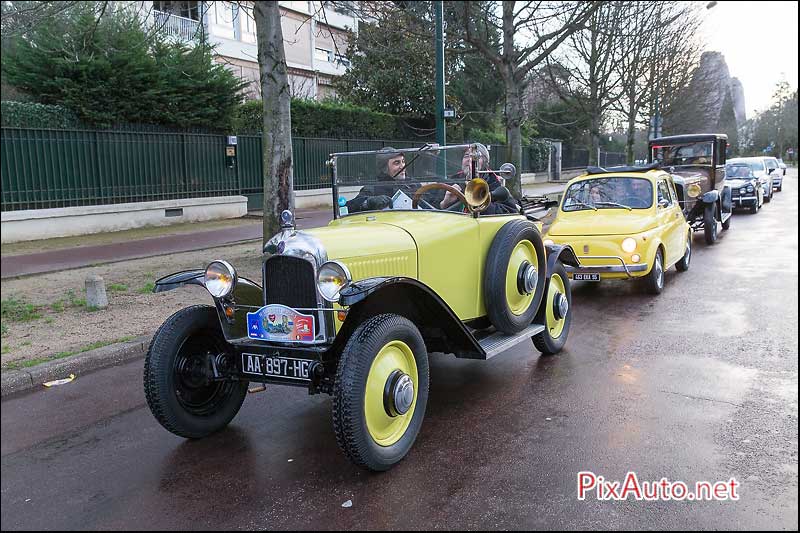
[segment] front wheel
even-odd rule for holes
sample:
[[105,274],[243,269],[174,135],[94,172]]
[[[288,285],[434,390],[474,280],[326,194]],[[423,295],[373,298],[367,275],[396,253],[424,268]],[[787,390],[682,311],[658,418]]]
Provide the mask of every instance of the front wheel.
[[704,212],[704,230],[705,240],[708,245],[714,244],[717,240],[717,231],[716,208],[716,204],[706,205]]
[[689,269],[690,265],[692,249],[692,234],[691,230],[688,234],[687,239],[684,256],[676,264],[676,269],[681,272],[685,272]]
[[572,301],[570,284],[565,268],[559,260],[550,275],[542,303],[535,320],[545,326],[544,330],[531,338],[538,351],[545,355],[555,354],[561,351],[565,344],[567,339],[572,318]]
[[[232,352],[222,333],[216,308],[208,306],[192,306],[179,311],[168,318],[155,334],[145,359],[144,372],[144,392],[150,410],[161,425],[174,434],[188,438],[201,438],[225,428],[238,412],[247,393],[248,381],[235,381],[224,377],[234,366]],[[212,366],[216,367],[221,379],[211,371]]]
[[656,253],[653,266],[650,271],[644,279],[645,287],[648,293],[656,295],[660,294],[662,292],[664,285],[664,268],[663,255],[660,247]]
[[337,442],[346,455],[356,464],[375,471],[385,471],[403,459],[411,448],[420,430],[425,413],[428,395],[429,381],[428,357],[424,341],[416,326],[404,317],[392,314],[383,314],[368,319],[357,328],[348,341],[339,360],[333,392],[333,425]]

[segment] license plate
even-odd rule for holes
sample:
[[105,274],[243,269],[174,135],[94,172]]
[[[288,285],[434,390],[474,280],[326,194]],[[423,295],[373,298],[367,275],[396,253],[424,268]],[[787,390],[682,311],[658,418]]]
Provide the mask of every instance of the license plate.
[[596,273],[583,274],[579,273],[573,273],[573,280],[578,281],[600,281],[600,274]]
[[267,355],[242,353],[242,369],[243,373],[263,376],[269,376],[278,377],[295,380],[310,381],[310,370],[313,360],[292,358],[275,355],[271,356]]

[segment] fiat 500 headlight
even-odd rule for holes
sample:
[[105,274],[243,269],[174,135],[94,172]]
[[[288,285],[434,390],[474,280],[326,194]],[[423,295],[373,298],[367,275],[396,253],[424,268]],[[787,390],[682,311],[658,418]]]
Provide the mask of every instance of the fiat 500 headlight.
[[635,239],[629,237],[625,239],[624,239],[622,243],[622,247],[623,251],[629,253],[633,252],[636,248],[637,245]]
[[701,188],[698,184],[695,183],[691,184],[687,187],[687,196],[694,198],[698,196],[701,192],[702,190]]
[[217,260],[210,263],[206,269],[204,278],[205,286],[211,295],[217,298],[223,298],[231,293],[236,282],[237,277],[235,269],[227,262],[222,260]]
[[[739,191],[740,194],[745,194],[747,192],[747,188],[741,188]],[[753,190],[752,186],[750,186],[749,189],[751,191]]]
[[350,273],[344,265],[336,261],[328,261],[320,267],[317,280],[319,292],[324,299],[330,302],[334,302],[338,301],[341,290],[347,286],[352,280]]
[[753,192],[754,191],[754,187],[751,185],[750,184],[747,188],[748,193],[749,192]]

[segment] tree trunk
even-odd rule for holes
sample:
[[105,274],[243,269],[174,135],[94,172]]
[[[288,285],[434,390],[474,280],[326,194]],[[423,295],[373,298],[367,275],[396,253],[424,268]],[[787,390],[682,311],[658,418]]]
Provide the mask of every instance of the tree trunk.
[[589,150],[589,165],[597,166],[601,162],[598,160],[600,143],[600,118],[597,112],[593,110],[590,117],[589,134],[588,148]]
[[628,115],[627,117],[628,121],[627,130],[626,153],[626,161],[628,165],[634,164],[635,158],[634,150],[636,121],[636,112],[632,103],[630,104],[628,110]]
[[261,90],[263,105],[262,153],[264,194],[263,205],[263,239],[264,244],[280,229],[279,216],[282,211],[293,207],[292,144],[291,135],[290,93],[278,2],[265,2],[255,2],[254,15],[256,27]]
[[512,179],[506,181],[506,184],[511,193],[518,198],[522,196],[521,178],[522,168],[522,148],[521,125],[523,118],[523,109],[521,96],[521,92],[514,81],[507,84],[506,95],[506,106],[507,152],[506,156],[508,161],[515,165],[518,174]]

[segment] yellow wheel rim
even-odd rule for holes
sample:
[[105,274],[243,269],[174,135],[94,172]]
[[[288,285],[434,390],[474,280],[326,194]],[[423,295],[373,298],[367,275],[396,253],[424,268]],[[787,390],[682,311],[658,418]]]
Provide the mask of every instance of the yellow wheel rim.
[[547,295],[546,308],[546,324],[550,337],[554,339],[558,338],[563,331],[565,323],[566,317],[560,319],[556,318],[554,310],[555,295],[560,293],[564,297],[566,297],[565,283],[559,274],[553,274],[550,278]]
[[514,315],[521,315],[528,309],[534,298],[534,293],[528,294],[520,293],[518,286],[518,277],[520,266],[526,262],[538,268],[538,256],[534,247],[530,241],[524,240],[516,245],[511,254],[508,265],[506,276],[506,299],[510,309]]
[[[367,379],[364,404],[365,421],[370,435],[376,443],[382,446],[390,446],[394,444],[404,435],[410,424],[416,407],[418,384],[418,376],[416,362],[412,351],[407,344],[397,339],[386,344],[379,352],[373,361]],[[411,406],[405,414],[396,416],[389,416],[384,405],[384,393],[387,381],[392,373],[397,370],[402,372],[411,378],[414,388],[413,400]]]

